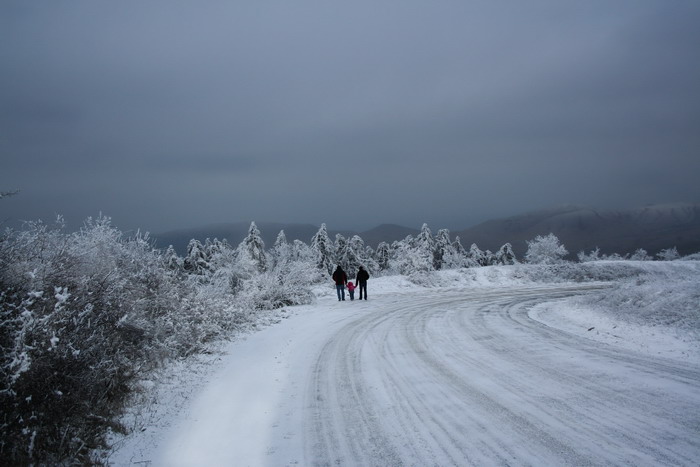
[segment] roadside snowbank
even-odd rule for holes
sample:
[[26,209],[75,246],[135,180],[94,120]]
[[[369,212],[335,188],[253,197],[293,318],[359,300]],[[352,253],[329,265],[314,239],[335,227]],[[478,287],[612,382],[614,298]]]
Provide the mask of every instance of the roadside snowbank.
[[690,261],[656,262],[601,262],[592,263],[602,268],[628,266],[639,272],[633,276],[613,282],[610,288],[602,292],[578,296],[537,305],[531,311],[530,316],[548,325],[588,338],[627,348],[671,358],[697,360],[700,356],[700,262]]

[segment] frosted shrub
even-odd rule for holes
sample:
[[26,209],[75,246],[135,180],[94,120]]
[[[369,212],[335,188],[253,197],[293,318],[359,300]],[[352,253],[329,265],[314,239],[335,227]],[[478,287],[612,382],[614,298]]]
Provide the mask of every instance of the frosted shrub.
[[562,262],[562,258],[568,254],[568,252],[555,235],[551,233],[545,236],[538,236],[532,241],[527,241],[528,247],[525,257],[528,263],[535,264],[554,264]]
[[165,359],[185,356],[202,350],[211,340],[220,339],[257,321],[256,310],[312,301],[310,285],[321,280],[321,272],[316,266],[317,256],[304,244],[289,245],[274,263],[263,263],[263,243],[249,242],[236,251],[223,241],[192,242],[187,258],[179,258],[172,248],[164,253],[154,249],[146,234],[127,238],[110,224],[109,218],[88,219],[82,231],[65,234],[61,220],[51,227],[38,222],[27,224],[24,230],[0,236],[0,449],[0,457],[6,464],[94,464],[93,453],[106,447],[106,430],[122,430],[116,421],[137,382]]
[[584,251],[580,251],[577,256],[580,263],[595,261],[599,261],[603,259],[600,255],[600,249],[597,247],[588,254],[587,255]]
[[315,263],[311,256],[301,256],[294,260],[290,256],[274,257],[273,269],[264,273],[252,276],[243,283],[241,290],[237,297],[245,302],[244,306],[254,309],[275,309],[285,306],[311,303],[313,296],[310,286],[325,279],[323,275],[324,271],[317,268]]
[[410,282],[418,286],[425,287],[435,287],[439,285],[439,279],[434,271],[422,270],[418,270],[420,271],[415,271],[409,274],[407,278]]
[[667,261],[671,261],[680,259],[680,256],[675,246],[671,248],[664,249],[657,253],[658,260]]
[[631,255],[629,259],[633,261],[648,261],[652,259],[648,254],[646,250],[641,248],[639,248]]
[[51,229],[40,223],[29,224],[25,231],[6,235],[0,243],[0,305],[2,360],[0,404],[2,414],[0,454],[5,461],[16,464],[77,462],[88,463],[91,450],[103,447],[106,427],[119,428],[113,421],[130,393],[130,385],[139,373],[157,364],[159,359],[170,352],[165,343],[172,330],[165,318],[179,304],[179,287],[173,275],[143,236],[127,239],[109,225],[108,218],[87,221],[84,229],[74,234],[65,234],[59,227]]

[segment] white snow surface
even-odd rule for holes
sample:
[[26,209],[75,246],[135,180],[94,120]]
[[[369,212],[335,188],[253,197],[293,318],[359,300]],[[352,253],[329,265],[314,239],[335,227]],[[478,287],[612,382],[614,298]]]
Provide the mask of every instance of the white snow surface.
[[[697,466],[700,462],[700,342],[692,313],[700,314],[700,302],[694,302],[700,283],[700,262],[633,265],[647,276],[621,282],[536,283],[519,267],[493,267],[441,272],[421,281],[430,287],[416,285],[404,277],[370,278],[368,301],[338,301],[333,286],[317,288],[315,304],[284,309],[276,323],[222,345],[211,354],[177,364],[143,384],[143,399],[123,419],[134,431],[128,436],[114,436],[115,449],[108,461],[113,466],[508,466],[660,465]],[[629,319],[620,303],[633,287],[649,288],[644,296],[654,296],[668,289],[671,276],[686,300],[670,311],[652,301],[635,305],[653,319]],[[680,306],[690,318],[664,318],[649,312],[648,307],[673,315]]]

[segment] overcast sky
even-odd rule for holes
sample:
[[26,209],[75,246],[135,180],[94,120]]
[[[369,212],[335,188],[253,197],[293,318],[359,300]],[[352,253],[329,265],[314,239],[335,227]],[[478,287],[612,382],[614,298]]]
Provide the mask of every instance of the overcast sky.
[[0,219],[49,219],[60,213],[74,226],[103,212],[123,231],[138,228],[154,232],[218,222],[263,221],[328,224],[329,228],[365,229],[383,223],[463,229],[484,220],[562,204],[579,204],[602,208],[635,207],[655,202],[700,201],[700,7],[698,0],[380,1],[61,1],[0,1],[0,191],[22,190],[17,196],[0,200]]

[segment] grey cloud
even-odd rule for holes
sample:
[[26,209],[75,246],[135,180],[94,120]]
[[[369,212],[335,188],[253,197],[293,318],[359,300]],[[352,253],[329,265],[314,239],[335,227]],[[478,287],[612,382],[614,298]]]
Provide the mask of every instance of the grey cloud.
[[[205,222],[251,219],[328,223],[343,227],[383,222],[460,224],[564,202],[603,206],[700,199],[700,190],[690,175],[699,171],[700,63],[696,56],[700,7],[690,1],[540,2],[356,2],[341,4],[314,1],[265,3],[212,1],[191,3],[5,2],[0,7],[0,58],[8,71],[0,75],[0,119],[5,135],[0,140],[0,189],[21,188],[23,193],[0,206],[10,216],[28,218],[47,212],[41,205],[82,218],[100,207],[125,224],[155,230]],[[339,208],[338,195],[354,201],[353,208]]]

